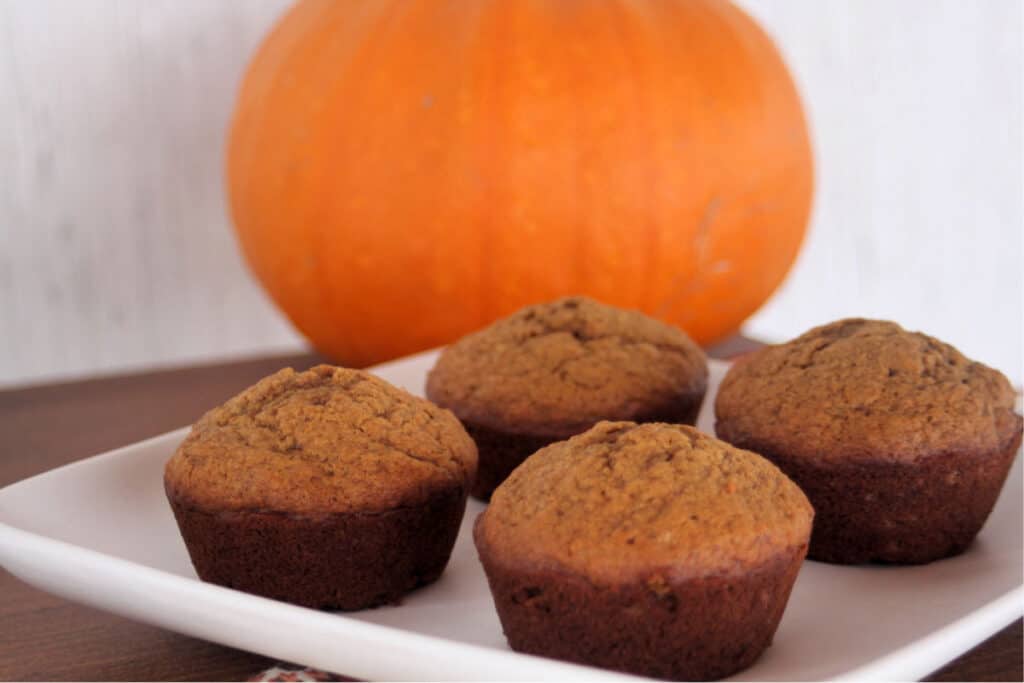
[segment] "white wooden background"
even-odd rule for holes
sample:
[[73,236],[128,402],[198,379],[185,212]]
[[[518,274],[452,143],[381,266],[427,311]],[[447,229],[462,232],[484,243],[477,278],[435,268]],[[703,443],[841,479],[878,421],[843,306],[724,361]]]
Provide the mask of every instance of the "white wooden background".
[[[279,0],[0,0],[0,369],[0,384],[8,385],[292,349],[302,343],[245,272],[227,223],[221,177],[223,136],[237,82],[252,49],[287,3]],[[780,292],[746,327],[752,333],[780,339],[841,315],[887,317],[945,338],[1021,382],[1022,346],[1022,12],[1020,0],[741,0],[779,41],[801,85],[814,129],[819,184],[812,230],[796,269]]]

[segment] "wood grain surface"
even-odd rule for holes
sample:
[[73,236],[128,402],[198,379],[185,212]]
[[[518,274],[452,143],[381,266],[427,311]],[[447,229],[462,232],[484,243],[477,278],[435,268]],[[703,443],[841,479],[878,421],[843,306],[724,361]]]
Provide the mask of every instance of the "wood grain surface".
[[[311,353],[212,366],[189,368],[0,392],[0,486],[91,455],[155,435],[194,421],[199,415],[256,380],[286,365],[302,369],[322,360]],[[36,590],[0,569],[0,680],[244,680],[274,663],[267,658],[183,636],[78,605]],[[936,673],[928,680],[1022,680],[1022,629],[1020,620]],[[749,340],[735,339],[711,351],[720,358],[737,354],[754,346]]]

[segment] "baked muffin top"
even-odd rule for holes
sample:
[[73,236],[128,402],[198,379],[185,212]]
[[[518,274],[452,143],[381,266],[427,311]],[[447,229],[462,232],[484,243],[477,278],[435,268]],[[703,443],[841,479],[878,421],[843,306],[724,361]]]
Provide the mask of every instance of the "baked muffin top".
[[717,433],[723,438],[758,450],[821,460],[866,460],[913,461],[926,455],[950,452],[989,452],[1005,449],[1020,426],[1020,418],[1013,413],[1015,394],[1007,379],[999,372],[967,358],[951,346],[926,335],[907,331],[892,322],[848,318],[813,329],[794,340],[757,351],[734,365],[722,383],[716,401]]
[[583,434],[545,447],[524,461],[494,493],[490,505],[477,523],[477,541],[504,565],[574,571],[597,583],[618,583],[639,578],[656,582],[743,571],[768,560],[779,551],[807,544],[814,512],[801,490],[770,462],[751,452],[740,450],[688,426],[659,423],[601,422]]
[[475,445],[451,413],[363,371],[322,365],[301,373],[286,368],[264,379],[202,417],[165,467],[165,485],[169,494],[188,505],[215,511],[244,510],[273,511],[314,515],[348,512],[376,512],[423,503],[435,492],[453,486],[466,487],[475,475],[477,457]]
[[706,356],[683,331],[635,311],[614,308],[584,297],[573,297],[528,307],[456,342],[445,350],[427,378],[427,396],[436,403],[454,411],[461,419],[500,431],[558,437],[579,433],[601,419],[633,419],[664,408],[680,397],[704,393],[707,381]]

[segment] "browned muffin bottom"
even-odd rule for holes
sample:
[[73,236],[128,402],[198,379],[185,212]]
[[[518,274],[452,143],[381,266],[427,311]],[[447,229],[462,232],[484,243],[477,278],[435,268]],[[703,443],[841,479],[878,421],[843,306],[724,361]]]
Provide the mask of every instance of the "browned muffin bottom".
[[321,366],[300,374],[288,368],[270,376],[202,417],[165,467],[165,489],[199,578],[240,590],[301,605],[329,609],[357,609],[394,601],[411,589],[437,579],[447,563],[460,524],[476,463],[475,445],[452,414],[362,371]]
[[477,444],[480,456],[478,477],[471,494],[484,500],[528,456],[541,447],[579,433],[603,419],[695,423],[706,388],[708,367],[703,352],[680,330],[635,311],[619,309],[582,297],[573,297],[526,308],[454,343],[444,351],[427,378],[426,394],[432,401],[455,412]]
[[716,402],[716,431],[722,439],[770,458],[802,488],[817,510],[809,555],[813,559],[842,563],[882,562],[922,563],[960,553],[969,546],[991,512],[1021,442],[1022,419],[1013,412],[1014,391],[999,372],[968,359],[952,347],[920,333],[907,332],[894,323],[851,318],[817,328],[788,343],[760,350],[733,366],[722,383]]
[[418,506],[377,513],[336,513],[317,518],[279,513],[246,511],[210,513],[172,502],[174,513],[195,569],[202,580],[264,597],[320,609],[355,610],[396,602],[409,591],[437,580],[448,562],[465,508],[465,493],[454,489]]
[[548,446],[528,458],[493,494],[490,506],[476,521],[474,537],[509,646],[519,651],[662,678],[695,680],[723,677],[750,665],[771,642],[807,548],[813,512],[803,493],[767,460],[681,425],[602,422],[583,434]]

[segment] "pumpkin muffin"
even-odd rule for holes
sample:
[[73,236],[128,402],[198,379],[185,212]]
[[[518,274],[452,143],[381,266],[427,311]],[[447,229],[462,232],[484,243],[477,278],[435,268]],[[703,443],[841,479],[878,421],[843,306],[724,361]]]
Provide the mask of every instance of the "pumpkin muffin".
[[354,610],[394,601],[409,590],[437,579],[446,565],[459,528],[476,463],[475,446],[454,415],[364,372],[320,365],[303,373],[284,368],[202,416],[165,467],[165,490],[196,571],[203,580],[263,596],[315,608]]
[[703,352],[683,331],[635,311],[618,309],[581,296],[528,307],[462,339],[445,349],[427,378],[427,398],[455,413],[477,444],[480,458],[479,473],[471,494],[484,500],[528,456],[545,445],[582,432],[602,420],[656,421],[694,424],[707,387],[707,363]]
[[720,678],[750,665],[771,642],[806,551],[814,513],[803,492],[768,461],[682,425],[601,422],[585,433],[541,449],[522,464],[494,491],[489,508],[476,520],[474,538],[507,640],[514,650],[672,680]]
[[804,490],[817,511],[809,557],[835,563],[923,563],[963,552],[979,532],[994,505],[1021,442],[1022,418],[1014,412],[1014,392],[1005,377],[995,370],[968,359],[952,347],[924,334],[908,332],[892,322],[850,319],[815,328],[789,343],[763,349],[734,364],[725,378],[716,399],[716,431],[721,438],[771,459]]

